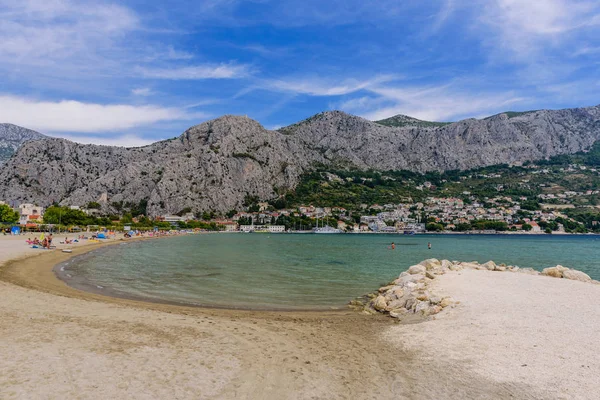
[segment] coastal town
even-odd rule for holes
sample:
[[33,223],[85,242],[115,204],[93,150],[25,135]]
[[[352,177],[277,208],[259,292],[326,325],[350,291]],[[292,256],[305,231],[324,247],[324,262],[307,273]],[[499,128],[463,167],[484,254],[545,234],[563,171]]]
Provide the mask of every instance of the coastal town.
[[[89,207],[74,206],[51,206],[47,208],[34,204],[26,203],[18,204],[14,208],[6,202],[0,201],[0,206],[13,211],[0,214],[0,225],[16,225],[28,230],[43,230],[58,226],[68,229],[82,229],[84,225],[131,226],[137,228],[201,228],[230,232],[309,232],[321,226],[329,226],[345,233],[416,233],[435,232],[456,233],[460,232],[479,233],[585,233],[599,226],[597,221],[590,221],[589,226],[568,216],[564,211],[575,207],[567,202],[572,197],[598,195],[598,190],[583,192],[566,191],[558,194],[539,195],[540,202],[558,200],[558,204],[540,203],[533,208],[527,197],[498,196],[480,200],[466,192],[464,198],[428,196],[423,201],[382,204],[360,204],[354,212],[342,207],[321,207],[313,205],[303,205],[291,208],[277,209],[269,202],[258,202],[242,211],[233,211],[224,217],[210,213],[197,213],[187,212],[175,214],[167,214],[150,218],[144,215],[101,216],[100,212],[93,204]],[[72,214],[79,216],[79,220],[65,217]],[[86,224],[85,219],[94,224]]]

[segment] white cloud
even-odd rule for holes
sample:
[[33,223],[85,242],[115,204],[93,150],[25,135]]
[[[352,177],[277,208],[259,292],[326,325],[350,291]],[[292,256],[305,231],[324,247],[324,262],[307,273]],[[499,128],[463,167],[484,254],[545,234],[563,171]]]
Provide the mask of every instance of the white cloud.
[[177,108],[168,108],[151,105],[135,106],[123,104],[105,104],[86,103],[70,100],[54,101],[40,101],[8,95],[0,95],[0,121],[8,122],[44,132],[106,132],[124,130],[140,126],[145,126],[163,121],[196,119],[206,117],[201,113],[189,114]]
[[533,1],[511,0],[496,0],[484,6],[480,21],[486,27],[492,29],[493,39],[491,46],[497,46],[502,49],[506,49],[523,61],[530,62],[535,60],[539,53],[551,48],[559,48],[569,42],[580,31],[600,25],[600,3],[584,0],[537,0]]
[[375,85],[388,82],[397,78],[390,75],[383,75],[370,80],[361,80],[349,79],[337,82],[332,81],[319,78],[310,78],[282,80],[277,80],[266,83],[265,88],[277,91],[282,91],[315,96],[340,96],[366,89]]
[[61,134],[58,137],[82,144],[91,144],[111,146],[130,147],[142,147],[156,142],[156,140],[148,139],[135,135],[120,135],[117,137],[94,136],[68,135]]
[[146,87],[142,88],[136,88],[131,90],[132,95],[137,96],[143,96],[143,97],[151,95],[153,93],[151,89]]
[[399,114],[403,114],[419,119],[433,121],[451,121],[462,118],[486,116],[496,112],[504,111],[512,105],[524,103],[526,99],[518,96],[511,92],[499,93],[484,93],[465,90],[451,84],[435,87],[374,87],[369,89],[374,95],[346,101],[338,105],[344,111],[358,114],[370,120],[378,120]]
[[600,53],[600,46],[596,47],[589,46],[585,46],[583,47],[578,49],[571,55],[574,57],[584,56],[593,55]]
[[168,46],[166,53],[162,56],[165,58],[171,60],[189,60],[194,58],[194,54],[188,52],[176,50],[171,46]]
[[499,20],[505,31],[514,30],[519,34],[550,35],[562,33],[589,25],[594,23],[594,18],[598,10],[598,5],[589,1],[567,0],[539,0],[533,1],[511,0],[496,0]]
[[73,56],[94,53],[93,49],[108,46],[123,34],[137,28],[140,22],[135,13],[125,7],[115,4],[105,4],[93,2],[62,0],[47,1],[41,0],[0,0],[0,17],[2,21],[0,25],[0,59],[7,63],[30,64],[49,63],[53,60],[60,60]]
[[432,22],[428,30],[427,34],[430,35],[437,33],[441,28],[450,18],[455,11],[456,5],[456,0],[443,0],[439,10],[434,17]]
[[139,67],[138,70],[143,77],[148,78],[176,80],[190,80],[213,79],[228,79],[243,78],[249,74],[249,67],[246,65],[222,64],[208,64],[204,65],[170,68],[153,68]]

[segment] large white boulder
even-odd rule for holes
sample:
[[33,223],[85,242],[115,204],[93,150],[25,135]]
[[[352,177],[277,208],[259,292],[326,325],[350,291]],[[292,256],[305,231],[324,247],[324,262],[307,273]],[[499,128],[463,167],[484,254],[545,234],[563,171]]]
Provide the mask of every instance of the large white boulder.
[[576,280],[584,282],[591,282],[592,280],[590,276],[585,273],[581,271],[570,269],[569,269],[562,272],[563,278],[567,279]]
[[422,274],[415,274],[413,275],[409,274],[400,278],[396,279],[393,283],[397,286],[405,287],[409,283],[414,283],[416,286],[416,283],[425,279],[424,273]]
[[552,277],[561,278],[563,277],[563,270],[559,269],[560,265],[555,267],[551,267],[543,269],[541,273],[543,275]]
[[486,262],[480,266],[488,270],[493,271],[495,270],[497,266],[494,262],[490,260],[491,261]]
[[385,298],[381,295],[379,295],[373,302],[373,308],[378,311],[383,311],[386,309],[387,305]]
[[424,265],[418,264],[410,267],[409,268],[407,272],[412,275],[423,274],[427,271],[427,269]]
[[432,270],[438,268],[440,268],[442,265],[440,261],[434,258],[430,258],[432,259],[428,259],[421,262],[419,264],[425,267],[427,271]]

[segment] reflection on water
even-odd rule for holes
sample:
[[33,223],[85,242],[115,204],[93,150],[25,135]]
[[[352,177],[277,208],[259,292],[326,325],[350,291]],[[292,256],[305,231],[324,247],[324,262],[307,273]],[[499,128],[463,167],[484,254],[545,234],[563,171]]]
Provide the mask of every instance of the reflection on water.
[[[348,300],[375,289],[381,284],[391,280],[408,267],[424,259],[433,257],[443,259],[484,262],[491,259],[497,262],[539,269],[559,264],[584,271],[595,279],[600,279],[600,238],[593,236],[539,236],[415,235],[274,235],[206,234],[130,243],[122,246],[112,246],[94,251],[65,266],[66,271],[80,281],[111,290],[152,299],[183,302],[191,304],[256,308],[320,308],[343,307]],[[395,250],[390,249],[392,241],[397,245]],[[427,248],[427,242],[432,242],[432,249]]]

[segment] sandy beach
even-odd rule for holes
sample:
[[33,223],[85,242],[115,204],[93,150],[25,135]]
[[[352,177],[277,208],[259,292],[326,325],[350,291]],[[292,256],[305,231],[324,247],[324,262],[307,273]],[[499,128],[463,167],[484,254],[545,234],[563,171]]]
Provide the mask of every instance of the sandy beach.
[[365,315],[354,311],[322,312],[260,312],[193,308],[110,298],[73,289],[54,277],[52,266],[98,245],[73,245],[73,254],[29,249],[22,238],[0,237],[0,399],[102,399],[106,398],[151,399],[175,398],[180,399],[279,399],[456,398],[595,398],[600,386],[600,366],[596,358],[599,350],[600,285],[539,276],[481,271],[451,272],[436,279],[434,289],[461,302],[424,322],[401,325],[382,315]]

